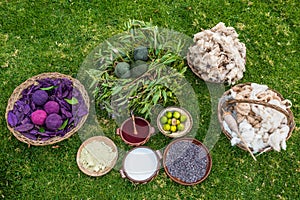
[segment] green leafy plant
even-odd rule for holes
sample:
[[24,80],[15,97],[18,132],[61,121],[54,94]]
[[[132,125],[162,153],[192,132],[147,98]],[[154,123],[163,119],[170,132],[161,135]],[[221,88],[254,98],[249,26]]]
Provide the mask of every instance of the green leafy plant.
[[[111,114],[117,115],[132,109],[138,114],[142,115],[146,118],[150,116],[152,107],[158,104],[164,105],[177,103],[176,93],[180,91],[184,86],[180,80],[184,79],[184,74],[186,70],[186,64],[184,59],[186,54],[185,51],[188,44],[187,39],[183,38],[181,34],[162,29],[145,22],[133,20],[125,24],[126,30],[124,34],[120,34],[108,41],[105,41],[95,52],[92,63],[95,67],[86,71],[93,80],[91,84],[91,88],[95,86],[94,93],[97,105],[99,105]],[[118,78],[114,73],[117,63],[122,62],[133,63],[133,49],[140,46],[148,46],[148,68],[146,72],[135,78]]]

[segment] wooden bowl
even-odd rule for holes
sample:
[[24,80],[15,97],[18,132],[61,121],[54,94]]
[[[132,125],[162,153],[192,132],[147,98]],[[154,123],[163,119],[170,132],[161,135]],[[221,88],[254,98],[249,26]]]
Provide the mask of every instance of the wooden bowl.
[[[193,125],[193,122],[192,117],[188,111],[183,108],[178,108],[180,107],[171,106],[173,107],[168,107],[162,110],[159,114],[157,118],[157,126],[161,133],[168,137],[175,138],[182,137],[189,133]],[[171,111],[172,112],[177,111],[182,115],[183,115],[187,116],[187,120],[183,123],[185,128],[181,131],[177,131],[172,133],[170,131],[166,131],[163,129],[163,125],[161,124],[160,119],[163,115],[164,116],[167,111]]]
[[[212,160],[208,150],[206,146],[199,141],[193,138],[180,138],[171,142],[166,148],[163,155],[163,164],[166,174],[174,181],[182,185],[186,185],[186,186],[198,184],[202,182],[207,178],[210,173],[212,166]],[[172,146],[177,144],[181,142],[186,142],[187,144],[191,143],[195,145],[199,148],[198,150],[202,149],[201,150],[201,155],[197,153],[198,159],[200,159],[205,158],[207,162],[205,168],[205,172],[202,176],[202,177],[193,182],[191,182],[185,181],[173,175],[168,166],[168,162],[177,162],[181,159],[180,158],[178,159],[179,156],[175,156],[175,160],[171,161],[167,159],[174,159],[174,155],[169,155],[170,150]],[[186,163],[186,167],[183,172],[190,171],[188,170],[193,171],[190,163]],[[183,149],[179,149],[177,154],[191,153],[191,151],[189,150],[183,151]],[[193,159],[197,159],[196,157]]]
[[[84,141],[78,150],[76,159],[77,163],[78,166],[81,171],[87,175],[96,177],[98,176],[102,176],[108,173],[115,165],[117,161],[118,157],[118,152],[117,147],[114,142],[107,137],[103,136],[94,136]],[[97,171],[93,171],[86,168],[84,166],[81,159],[81,154],[83,149],[88,147],[89,143],[90,144],[94,142],[103,142],[107,147],[111,148],[112,152],[115,152],[116,155],[115,156],[109,164],[110,165],[106,166],[104,170]],[[85,150],[88,150],[91,155],[93,155],[95,159],[101,159],[101,156],[103,155],[93,154],[93,148],[92,150],[90,145],[90,148]]]

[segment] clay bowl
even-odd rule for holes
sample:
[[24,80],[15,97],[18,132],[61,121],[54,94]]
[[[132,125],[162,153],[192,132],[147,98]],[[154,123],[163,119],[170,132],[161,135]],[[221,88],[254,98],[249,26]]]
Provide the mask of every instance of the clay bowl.
[[[164,109],[160,112],[157,118],[157,126],[161,133],[168,137],[175,138],[177,138],[182,137],[189,133],[193,125],[193,122],[191,114],[186,110],[183,108],[172,106]],[[173,132],[173,133],[169,131],[165,131],[161,122],[160,123],[160,118],[165,115],[168,111],[172,112],[177,111],[182,115],[183,115],[187,116],[187,120],[183,123],[185,127],[184,130],[180,131]]]
[[133,122],[132,118],[129,118],[122,123],[121,127],[116,130],[116,134],[120,136],[125,143],[131,146],[140,146],[146,143],[155,131],[154,127],[152,127],[148,121],[143,118],[139,117],[135,117],[135,124],[137,132],[137,134],[134,134],[134,129]]
[[120,171],[121,177],[129,179],[132,182],[136,184],[144,184],[149,182],[155,178],[159,172],[161,165],[160,161],[162,157],[160,151],[155,151],[148,147],[144,146],[139,146],[141,147],[136,147],[129,151],[126,155],[123,160],[122,167]]
[[[164,152],[163,157],[163,164],[166,174],[174,181],[182,185],[190,186],[191,185],[195,185],[200,183],[206,179],[210,173],[212,166],[212,160],[208,150],[206,146],[199,141],[193,138],[181,138],[173,141],[167,146]],[[181,174],[185,174],[184,176]]]

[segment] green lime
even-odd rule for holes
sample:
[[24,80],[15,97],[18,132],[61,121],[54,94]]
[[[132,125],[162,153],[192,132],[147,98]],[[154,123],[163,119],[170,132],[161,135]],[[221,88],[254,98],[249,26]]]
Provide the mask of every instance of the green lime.
[[171,125],[172,123],[172,119],[168,119],[168,124]]
[[176,125],[179,125],[181,123],[180,120],[176,120]]
[[185,127],[184,126],[183,124],[179,124],[178,126],[177,124],[177,130],[179,131],[183,131]]
[[177,131],[177,127],[173,125],[170,127],[171,132],[176,132]]
[[172,112],[168,111],[166,113],[166,117],[170,119],[172,118]]
[[176,110],[173,114],[173,117],[177,119],[181,118],[180,117],[180,113],[177,111]]
[[166,124],[168,122],[168,118],[166,116],[162,116],[160,119],[160,121],[162,124]]
[[187,120],[187,116],[185,115],[181,115],[180,118],[180,122],[185,122]]
[[171,126],[168,124],[164,124],[163,126],[163,130],[168,131],[170,130]]

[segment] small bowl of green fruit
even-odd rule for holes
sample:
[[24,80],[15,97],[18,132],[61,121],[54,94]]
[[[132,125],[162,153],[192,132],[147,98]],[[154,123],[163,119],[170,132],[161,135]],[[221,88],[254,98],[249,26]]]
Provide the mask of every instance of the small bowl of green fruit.
[[160,132],[169,137],[176,138],[181,137],[185,135],[191,130],[193,123],[192,118],[189,112],[183,108],[175,107],[171,106],[173,107],[168,107],[162,110],[159,114],[157,118],[157,125]]

